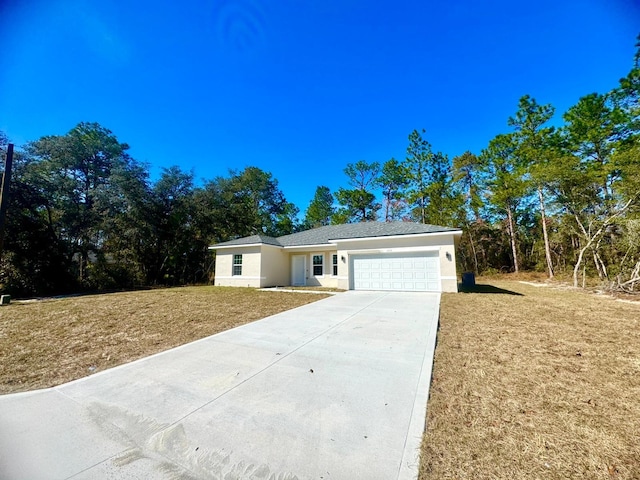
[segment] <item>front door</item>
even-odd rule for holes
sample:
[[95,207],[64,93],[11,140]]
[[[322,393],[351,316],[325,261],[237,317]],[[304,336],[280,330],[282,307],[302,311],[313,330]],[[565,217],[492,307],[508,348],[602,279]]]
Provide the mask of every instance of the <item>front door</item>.
[[292,286],[306,286],[306,255],[292,255]]

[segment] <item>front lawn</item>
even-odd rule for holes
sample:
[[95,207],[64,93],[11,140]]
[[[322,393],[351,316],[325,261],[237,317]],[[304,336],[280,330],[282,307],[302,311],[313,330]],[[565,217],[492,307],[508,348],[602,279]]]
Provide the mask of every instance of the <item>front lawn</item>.
[[513,281],[480,281],[482,293],[443,294],[439,332],[421,461],[420,479],[512,479],[527,478],[552,479],[640,479],[640,303],[621,302],[611,298],[557,286],[535,286]]
[[53,386],[177,346],[271,315],[319,300],[328,296],[278,292],[262,292],[255,289],[203,286],[95,295],[14,303],[0,308],[0,394],[23,391]]

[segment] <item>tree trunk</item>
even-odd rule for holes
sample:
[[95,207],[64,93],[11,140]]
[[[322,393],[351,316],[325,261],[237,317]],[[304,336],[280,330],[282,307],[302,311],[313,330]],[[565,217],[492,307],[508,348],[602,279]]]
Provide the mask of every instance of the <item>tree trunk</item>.
[[[633,203],[636,200],[637,196],[630,199],[609,217],[605,219],[599,229],[593,234],[591,234],[591,227],[587,230],[579,218],[576,212],[572,212],[578,226],[582,232],[587,242],[585,246],[580,251],[578,259],[574,267],[573,277],[574,287],[578,287],[578,273],[580,265],[582,262],[583,256],[586,250],[591,247],[594,242],[601,237],[604,232],[606,227],[611,224],[614,219],[624,213]],[[593,250],[597,256],[597,247]],[[596,265],[600,268],[596,259]],[[583,279],[583,286],[584,284],[584,277]]]
[[601,274],[601,279],[603,280],[607,279],[608,281],[608,273],[606,265],[602,259],[598,252],[599,248],[600,242],[598,242],[598,246],[595,250],[594,253],[594,257],[595,261],[599,264],[599,270]]
[[84,282],[85,278],[85,271],[87,260],[87,256],[86,256],[84,251],[81,251],[79,257],[79,280],[81,284]]
[[545,253],[548,270],[549,278],[553,278],[554,276],[551,254],[548,233],[547,228],[546,217],[545,204],[542,189],[541,187],[538,187],[538,193],[540,204],[543,233],[544,242],[545,248]]
[[385,207],[385,222],[390,222],[390,215],[391,201],[390,196],[386,196]]
[[601,268],[601,267],[597,253],[595,249],[592,249],[592,253],[595,266],[600,280],[604,280],[604,274]]
[[515,231],[513,223],[513,217],[510,205],[507,208],[508,226],[511,244],[512,252],[513,256],[514,270],[517,274],[519,272],[519,268],[517,254],[516,242],[515,235]]
[[474,266],[474,271],[477,276],[479,274],[478,267],[478,262],[477,255],[473,238],[471,231],[471,227],[470,224],[467,228],[467,230],[469,237],[471,249],[473,254]]
[[[578,274],[580,266],[582,263],[584,254],[591,246],[595,240],[597,236],[599,236],[603,229],[601,228],[596,234],[587,239],[587,243],[584,247],[580,249],[579,255],[576,263],[574,267],[573,278],[574,287],[578,288]],[[582,225],[579,221],[576,215],[576,220],[582,228],[583,232],[585,233],[585,237],[589,237],[586,231]],[[584,270],[583,268],[583,287],[584,289],[585,279],[586,265]]]
[[636,284],[640,281],[640,261],[636,263],[636,264],[630,275],[631,278],[623,283],[619,283],[619,287],[625,289],[629,284],[630,286],[627,291],[634,292]]
[[[593,242],[593,238],[591,238],[584,247],[580,249],[578,258],[574,267],[573,276],[573,281],[574,287],[578,288],[578,274],[583,258],[585,251],[590,247]],[[583,285],[584,283],[584,272],[583,274]]]

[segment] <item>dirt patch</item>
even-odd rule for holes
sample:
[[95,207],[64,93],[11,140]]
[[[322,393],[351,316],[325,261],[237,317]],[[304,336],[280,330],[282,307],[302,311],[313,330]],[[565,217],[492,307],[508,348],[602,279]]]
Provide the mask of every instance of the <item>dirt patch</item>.
[[490,281],[485,293],[442,294],[441,319],[420,469],[420,479],[467,478],[490,479],[537,478],[568,479],[598,478],[640,479],[640,323],[640,306],[573,290],[536,287],[516,281]]
[[303,295],[279,292],[261,292],[254,289],[215,287],[186,287],[55,299],[33,302],[16,302],[0,308],[0,394],[53,386],[208,336],[243,324],[324,298],[329,295]]

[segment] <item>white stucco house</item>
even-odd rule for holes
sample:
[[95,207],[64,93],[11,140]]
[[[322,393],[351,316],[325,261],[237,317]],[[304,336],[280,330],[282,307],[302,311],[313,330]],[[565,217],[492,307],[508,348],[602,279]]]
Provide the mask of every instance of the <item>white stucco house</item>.
[[462,234],[461,230],[452,228],[406,222],[367,222],[326,226],[275,238],[263,235],[255,235],[217,244],[208,248],[216,252],[215,273],[215,285],[226,286],[262,287],[285,286],[317,286],[356,290],[375,290],[457,292],[457,281],[455,248]]

